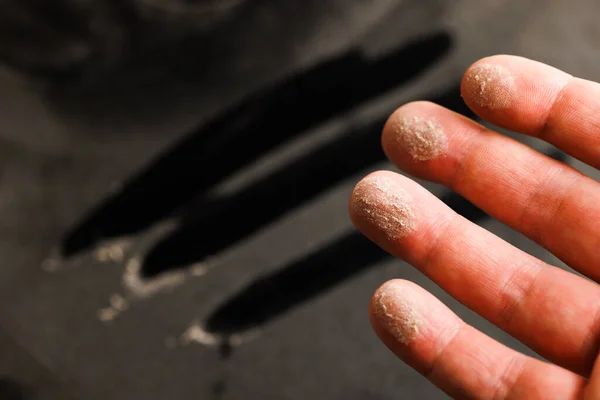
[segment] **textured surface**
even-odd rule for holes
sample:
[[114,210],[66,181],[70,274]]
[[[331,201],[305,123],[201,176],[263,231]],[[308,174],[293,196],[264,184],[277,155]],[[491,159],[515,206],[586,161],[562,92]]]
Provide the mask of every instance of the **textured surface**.
[[425,161],[430,160],[444,153],[447,149],[447,139],[442,128],[435,119],[424,119],[418,116],[400,117],[395,123],[394,127],[396,143],[407,151],[415,161]]
[[[371,170],[387,167],[378,141],[382,124],[395,107],[411,99],[432,99],[462,111],[456,90],[462,71],[478,58],[495,53],[513,53],[543,60],[585,78],[599,80],[596,45],[600,37],[597,1],[531,1],[455,2],[378,0],[343,2],[276,1],[268,11],[262,2],[209,43],[189,44],[169,55],[169,68],[145,69],[145,85],[133,86],[108,82],[97,93],[75,94],[37,88],[8,70],[0,70],[0,255],[0,352],[14,356],[0,359],[0,389],[16,398],[65,398],[64,392],[81,399],[272,399],[338,398],[349,399],[444,398],[435,388],[397,360],[379,343],[369,327],[366,308],[373,291],[391,277],[407,278],[428,289],[476,327],[514,348],[526,351],[521,344],[465,309],[416,271],[382,253],[354,232],[347,215],[347,202],[354,183]],[[455,208],[508,241],[549,262],[559,263],[554,257],[506,227],[458,203]],[[252,100],[229,113],[225,111],[253,93]],[[548,150],[546,144],[526,139],[535,149]],[[436,195],[447,196],[444,189],[426,184]],[[132,273],[136,284],[150,290],[132,291]],[[62,251],[71,255],[66,261],[56,255]],[[267,85],[275,89],[256,93]]]
[[359,182],[353,191],[350,201],[350,213],[360,219],[365,221],[379,231],[381,231],[391,242],[414,232],[414,215],[411,207],[412,199],[408,193],[391,179],[385,177],[375,176],[370,176]]
[[486,64],[480,64],[468,70],[466,74],[466,89],[479,107],[489,108],[491,110],[506,108],[510,106],[512,98],[517,95],[513,77],[507,73],[503,67]]

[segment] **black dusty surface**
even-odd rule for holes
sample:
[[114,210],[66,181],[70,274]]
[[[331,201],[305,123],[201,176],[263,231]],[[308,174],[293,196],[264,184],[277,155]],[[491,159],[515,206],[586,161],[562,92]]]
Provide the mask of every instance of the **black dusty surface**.
[[[494,1],[488,2],[454,1],[332,1],[305,7],[274,6],[270,13],[257,6],[211,44],[192,45],[153,80],[131,87],[106,84],[105,90],[91,94],[62,94],[33,85],[7,69],[0,72],[0,298],[0,397],[10,399],[359,399],[444,398],[443,394],[395,358],[378,342],[369,326],[365,310],[372,292],[385,280],[396,277],[408,278],[431,291],[470,323],[503,343],[530,354],[521,344],[460,305],[410,266],[391,258],[357,234],[347,218],[347,198],[354,184],[370,170],[389,167],[379,147],[379,133],[387,115],[398,105],[414,99],[431,99],[468,115],[457,91],[462,71],[478,58],[495,53],[513,53],[545,61],[585,78],[600,80],[595,45],[600,37],[596,17],[599,6],[593,1]],[[517,246],[549,262],[560,265],[552,255],[439,186],[423,184],[459,212]],[[599,176],[542,143],[507,133],[592,175]]]

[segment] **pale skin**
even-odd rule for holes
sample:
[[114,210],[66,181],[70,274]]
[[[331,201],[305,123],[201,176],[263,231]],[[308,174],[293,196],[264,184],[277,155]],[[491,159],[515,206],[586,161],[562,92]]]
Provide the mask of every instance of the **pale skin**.
[[[375,293],[370,308],[371,323],[378,336],[393,353],[455,399],[600,399],[600,243],[600,183],[566,165],[431,102],[412,102],[401,107],[390,117],[383,131],[382,144],[389,159],[409,175],[443,184],[466,198],[498,220],[522,232],[589,279],[578,276],[534,258],[455,213],[427,190],[407,177],[388,171],[378,171],[361,180],[349,203],[352,221],[365,235],[393,255],[410,263],[458,300],[545,357],[547,363],[512,350],[471,327],[427,291],[410,282],[399,280],[387,282]],[[547,65],[519,57],[501,55],[480,60],[466,71],[461,90],[465,101],[476,114],[495,125],[547,141],[572,156],[596,168],[600,168],[600,84],[574,77]],[[404,136],[416,132],[424,139],[418,145]],[[404,130],[398,128],[419,120],[419,128]]]

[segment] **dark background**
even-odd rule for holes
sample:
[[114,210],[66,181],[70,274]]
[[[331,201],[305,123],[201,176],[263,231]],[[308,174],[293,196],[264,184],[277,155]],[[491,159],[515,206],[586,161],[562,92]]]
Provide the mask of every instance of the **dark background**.
[[[370,170],[390,167],[379,148],[379,133],[387,115],[401,104],[414,99],[431,99],[468,115],[457,91],[463,69],[482,56],[508,52],[544,61],[587,79],[599,80],[597,6],[595,1],[439,1],[433,0],[251,1],[233,14],[202,29],[202,35],[187,36],[181,32],[159,46],[139,45],[137,58],[122,67],[111,53],[93,65],[74,70],[24,68],[12,58],[0,73],[0,398],[13,399],[361,399],[444,398],[443,394],[395,358],[381,345],[370,329],[365,311],[371,294],[385,280],[400,276],[424,286],[476,327],[512,347],[531,353],[516,341],[464,308],[408,265],[390,258],[356,233],[347,216],[347,198],[354,184]],[[553,264],[559,260],[442,188],[423,183],[456,210],[519,247]],[[598,176],[545,144],[519,137],[534,147]]]

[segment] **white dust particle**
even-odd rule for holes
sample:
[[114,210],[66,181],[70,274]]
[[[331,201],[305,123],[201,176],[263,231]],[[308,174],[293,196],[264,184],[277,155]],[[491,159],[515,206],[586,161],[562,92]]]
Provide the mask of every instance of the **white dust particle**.
[[187,345],[191,343],[196,343],[209,346],[215,346],[221,343],[219,336],[211,334],[207,332],[198,324],[193,324],[180,336],[180,341],[183,345]]
[[113,241],[106,243],[98,247],[94,253],[94,257],[99,261],[105,263],[113,262],[116,263],[122,263],[125,258],[127,248],[131,245],[131,241],[127,239],[118,239]]
[[102,309],[99,310],[97,315],[99,320],[103,322],[110,322],[112,321],[118,316],[119,312],[110,307]]
[[206,331],[198,322],[194,322],[189,327],[179,338],[179,343],[184,346],[194,343],[206,346],[217,346],[225,342],[234,347],[237,347],[254,340],[261,335],[261,331],[258,329],[249,330],[245,332],[236,334],[226,335],[213,334]]
[[110,296],[110,304],[113,309],[119,312],[125,311],[129,306],[128,301],[124,297],[119,294],[115,293]]

